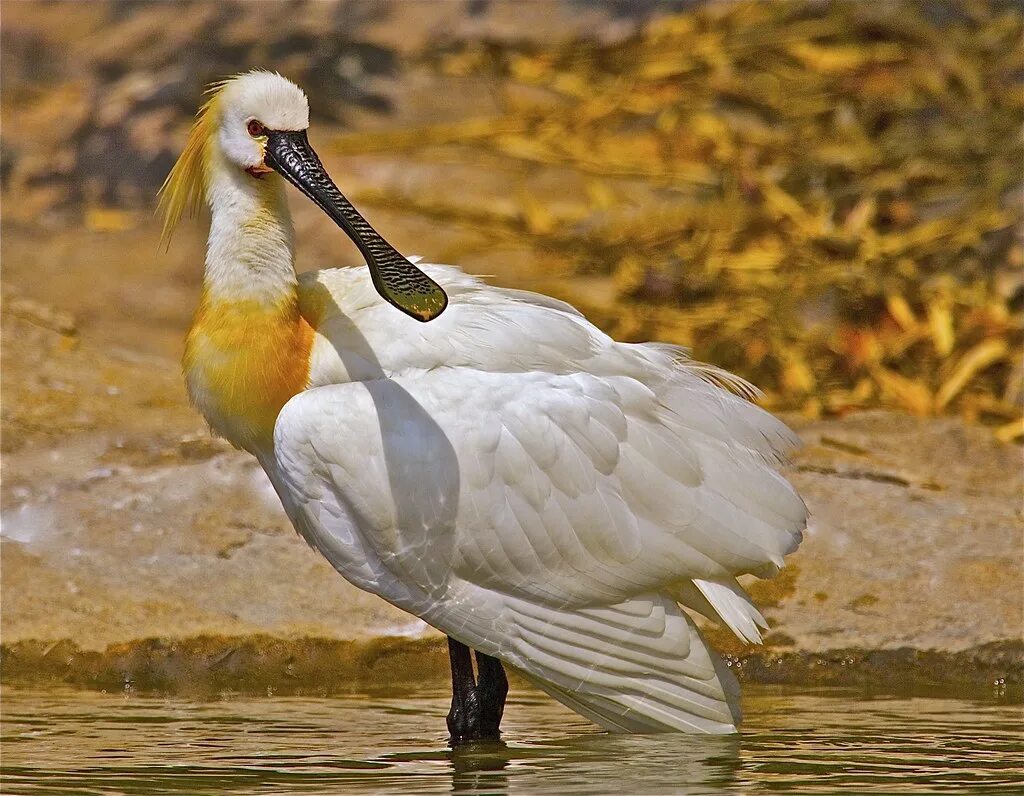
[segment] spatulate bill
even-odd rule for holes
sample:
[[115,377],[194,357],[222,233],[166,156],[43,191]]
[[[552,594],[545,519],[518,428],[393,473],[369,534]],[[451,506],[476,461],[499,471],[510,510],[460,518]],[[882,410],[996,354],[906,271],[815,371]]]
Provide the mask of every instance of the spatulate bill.
[[417,320],[425,322],[437,317],[447,306],[448,298],[442,287],[402,255],[382,237],[356,209],[334,184],[308,140],[306,131],[267,131],[266,162],[314,202],[343,229],[360,250],[367,262],[375,288],[382,297],[398,309]]

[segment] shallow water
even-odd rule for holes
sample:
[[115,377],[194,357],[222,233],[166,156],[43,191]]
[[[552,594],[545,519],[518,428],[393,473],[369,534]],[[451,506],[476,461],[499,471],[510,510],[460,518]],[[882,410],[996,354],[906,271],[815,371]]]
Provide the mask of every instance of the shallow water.
[[784,790],[793,793],[1018,791],[1024,789],[1024,736],[1021,706],[932,698],[854,698],[849,695],[747,688],[745,703],[747,717],[741,735],[731,737],[661,736],[608,736],[535,692],[515,694],[506,710],[506,743],[450,751],[444,736],[445,694],[437,689],[398,697],[366,695],[331,698],[224,698],[210,702],[64,690],[37,691],[7,688],[3,695],[2,786],[3,794],[325,793],[379,794],[388,793],[530,794],[741,793]]

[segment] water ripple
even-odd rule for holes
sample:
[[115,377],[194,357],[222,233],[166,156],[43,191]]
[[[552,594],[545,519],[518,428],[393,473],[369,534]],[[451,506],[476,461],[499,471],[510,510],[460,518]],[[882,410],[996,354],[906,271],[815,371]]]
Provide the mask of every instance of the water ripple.
[[663,794],[896,792],[1007,792],[1024,790],[1024,737],[1020,706],[949,699],[863,699],[829,693],[796,693],[750,688],[746,702],[747,721],[740,735],[731,737],[661,736],[610,736],[530,691],[509,702],[505,742],[450,751],[445,742],[446,694],[434,690],[392,700],[361,695],[327,699],[285,698],[226,698],[206,702],[84,692],[5,689],[2,711],[2,790],[4,794],[316,794],[454,793],[459,794]]

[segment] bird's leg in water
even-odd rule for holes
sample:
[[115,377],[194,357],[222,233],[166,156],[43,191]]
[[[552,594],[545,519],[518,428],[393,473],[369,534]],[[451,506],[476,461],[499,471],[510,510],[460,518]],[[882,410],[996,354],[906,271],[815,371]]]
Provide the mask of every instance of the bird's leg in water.
[[472,666],[470,651],[468,647],[449,637],[448,642],[449,655],[451,667],[453,696],[450,711],[447,717],[447,724],[450,735],[450,739],[453,744],[476,740],[480,737],[480,704]]
[[500,739],[500,725],[508,690],[508,683],[502,664],[498,659],[476,652],[478,678],[474,678],[470,648],[449,637],[448,642],[453,694],[450,712],[446,719],[452,742],[456,744],[480,739],[495,740]]
[[500,724],[508,691],[508,682],[500,660],[483,654],[477,651],[476,656],[478,675],[477,693],[480,713],[480,739],[500,739]]

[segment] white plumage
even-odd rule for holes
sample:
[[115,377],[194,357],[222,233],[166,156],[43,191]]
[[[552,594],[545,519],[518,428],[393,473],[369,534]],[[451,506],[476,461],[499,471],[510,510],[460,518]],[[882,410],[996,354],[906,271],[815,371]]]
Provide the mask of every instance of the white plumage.
[[675,601],[723,620],[744,640],[757,641],[764,620],[734,579],[739,573],[773,574],[800,542],[805,506],[774,466],[795,441],[789,431],[768,413],[717,385],[714,371],[688,364],[677,348],[616,343],[567,305],[542,296],[485,285],[453,268],[421,265],[451,297],[447,312],[427,325],[400,315],[376,295],[365,268],[321,271],[303,276],[300,294],[329,305],[313,350],[310,388],[286,404],[275,425],[273,456],[261,457],[297,528],[347,579],[423,619],[459,641],[514,666],[555,697],[610,730],[730,732],[739,718],[736,682]]
[[[185,368],[190,395],[213,429],[259,457],[300,534],[353,583],[414,614],[463,644],[515,667],[556,698],[610,730],[730,732],[739,720],[737,683],[680,606],[723,622],[743,640],[757,642],[766,622],[735,579],[744,572],[771,577],[799,543],[806,519],[804,504],[775,468],[796,439],[778,420],[745,399],[754,389],[730,374],[692,361],[672,345],[616,343],[564,302],[526,292],[493,287],[448,266],[422,266],[424,277],[375,233],[333,185],[306,139],[308,106],[303,92],[280,76],[256,71],[225,82],[204,107],[163,194],[168,231],[189,205],[205,199],[212,213],[202,300],[186,345]],[[354,238],[373,269],[324,270],[296,278],[291,222],[280,174],[301,189]],[[488,727],[465,724],[458,700],[472,699],[472,668],[452,661],[461,673],[449,726],[494,737],[505,693],[492,693]]]

